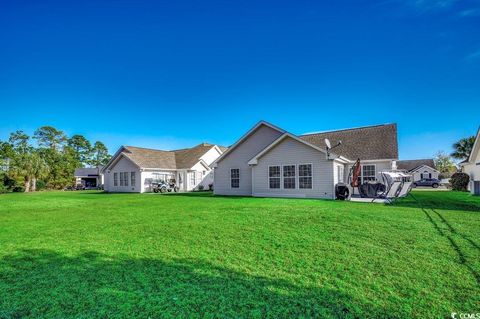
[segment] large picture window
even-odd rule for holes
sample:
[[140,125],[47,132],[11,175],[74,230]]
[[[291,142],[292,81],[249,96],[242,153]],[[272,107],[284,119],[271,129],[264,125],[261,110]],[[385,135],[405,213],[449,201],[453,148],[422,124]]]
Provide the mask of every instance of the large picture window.
[[283,179],[284,189],[295,189],[296,187],[296,174],[295,165],[285,165],[287,166],[283,166]]
[[279,189],[281,184],[281,177],[280,166],[270,166],[269,169],[269,188],[274,189]]
[[231,169],[231,188],[239,188],[240,177],[239,170],[240,169]]
[[312,189],[312,165],[310,164],[302,164],[298,166],[299,182],[299,188],[302,189]]

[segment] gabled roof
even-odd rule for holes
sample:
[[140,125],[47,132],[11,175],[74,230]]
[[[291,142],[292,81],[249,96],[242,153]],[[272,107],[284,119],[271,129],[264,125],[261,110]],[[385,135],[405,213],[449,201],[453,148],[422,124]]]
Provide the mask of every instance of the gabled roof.
[[408,172],[413,171],[422,166],[427,166],[432,168],[435,169],[435,165],[433,159],[420,159],[416,160],[404,160],[398,161],[396,162],[397,166],[397,169],[402,170],[404,170]]
[[219,162],[228,154],[233,150],[251,135],[260,127],[262,126],[266,126],[278,131],[281,133],[285,133],[285,130],[282,129],[272,124],[262,120],[263,121],[260,121],[242,136],[236,143],[231,146],[222,154],[216,159],[212,165]]
[[385,124],[348,129],[305,134],[298,137],[314,145],[325,148],[325,139],[328,138],[332,145],[336,145],[340,140],[342,144],[334,149],[335,153],[355,161],[358,157],[362,160],[391,159],[398,159],[397,124]]
[[186,149],[177,150],[173,151],[175,154],[176,165],[177,169],[187,168],[186,169],[193,167],[199,161],[201,157],[213,147],[216,145],[206,143],[202,143],[192,148]]
[[218,146],[207,143],[202,143],[194,147],[170,151],[152,149],[130,146],[122,146],[105,167],[106,168],[116,161],[114,160],[122,156],[124,156],[140,168],[147,169],[164,169],[168,170],[183,169],[189,169],[199,162],[208,167],[201,159],[202,155],[203,155],[212,148]]
[[[326,150],[315,145],[309,143],[290,133],[286,132],[285,133],[275,140],[261,151],[252,158],[248,163],[248,164],[252,165],[256,165],[258,161],[258,159],[262,157],[263,155],[267,153],[273,148],[286,138],[290,138],[296,141],[327,155],[327,151]],[[348,162],[348,159],[341,157],[339,157],[334,154],[330,153],[330,156],[332,159],[337,158],[343,161]]]
[[128,158],[138,166],[141,168],[153,168],[172,169],[176,169],[175,153],[171,151],[158,150],[129,146],[125,146],[125,151],[121,152]]

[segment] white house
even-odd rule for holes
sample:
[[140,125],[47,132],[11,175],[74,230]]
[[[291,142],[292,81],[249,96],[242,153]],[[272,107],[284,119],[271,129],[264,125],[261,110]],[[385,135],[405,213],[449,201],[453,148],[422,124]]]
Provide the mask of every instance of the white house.
[[470,183],[469,188],[472,194],[476,195],[480,195],[480,127],[477,132],[476,139],[470,155],[468,159],[460,164],[462,171],[470,176]]
[[226,149],[215,145],[206,143],[202,143],[192,148],[170,151],[150,149],[130,146],[122,146],[115,154],[103,169],[102,171],[105,177],[105,182],[104,187],[107,192],[137,192],[141,193],[151,191],[152,182],[162,180],[167,181],[174,180],[180,191],[190,191],[196,189],[202,184],[207,190],[209,185],[213,183],[213,177],[212,170],[210,166]]
[[433,159],[421,159],[417,160],[405,160],[397,161],[396,165],[398,170],[406,172],[412,176],[411,180],[414,182],[418,181],[422,179],[432,179],[430,178],[438,179],[440,172],[436,170],[435,165]]
[[[214,193],[220,195],[241,195],[265,197],[283,197],[318,198],[335,199],[335,185],[340,182],[347,182],[348,172],[357,159],[361,160],[362,168],[360,178],[360,182],[380,180],[379,172],[383,170],[391,170],[398,158],[397,133],[396,124],[388,124],[334,131],[314,133],[297,136],[265,121],[261,121],[245,134],[232,146],[216,160],[213,166],[215,183]],[[334,146],[341,140],[341,144],[328,154],[325,148],[325,141],[327,137]]]

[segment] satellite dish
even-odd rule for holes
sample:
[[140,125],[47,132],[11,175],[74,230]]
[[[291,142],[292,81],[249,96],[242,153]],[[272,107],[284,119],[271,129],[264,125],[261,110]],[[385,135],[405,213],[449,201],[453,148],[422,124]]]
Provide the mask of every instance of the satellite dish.
[[331,144],[328,138],[324,138],[326,139],[324,140],[327,147],[329,150],[331,148]]

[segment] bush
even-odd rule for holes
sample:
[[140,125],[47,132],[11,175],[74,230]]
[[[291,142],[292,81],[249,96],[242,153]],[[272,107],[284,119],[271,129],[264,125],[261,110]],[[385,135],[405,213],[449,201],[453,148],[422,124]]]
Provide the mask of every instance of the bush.
[[36,183],[36,190],[38,191],[45,190],[46,188],[46,183],[42,180],[37,180]]
[[2,183],[0,183],[0,194],[5,193],[9,192],[8,191],[8,188]]
[[214,186],[212,183],[208,185],[210,191],[213,191],[213,186]]
[[199,185],[198,188],[199,191],[203,191],[204,189],[204,185]]
[[469,175],[465,173],[460,173],[460,172],[452,175],[450,182],[451,185],[453,190],[462,191],[467,191],[467,189],[469,181]]
[[24,186],[16,186],[14,187],[13,187],[12,191],[15,192],[24,192],[25,190]]

